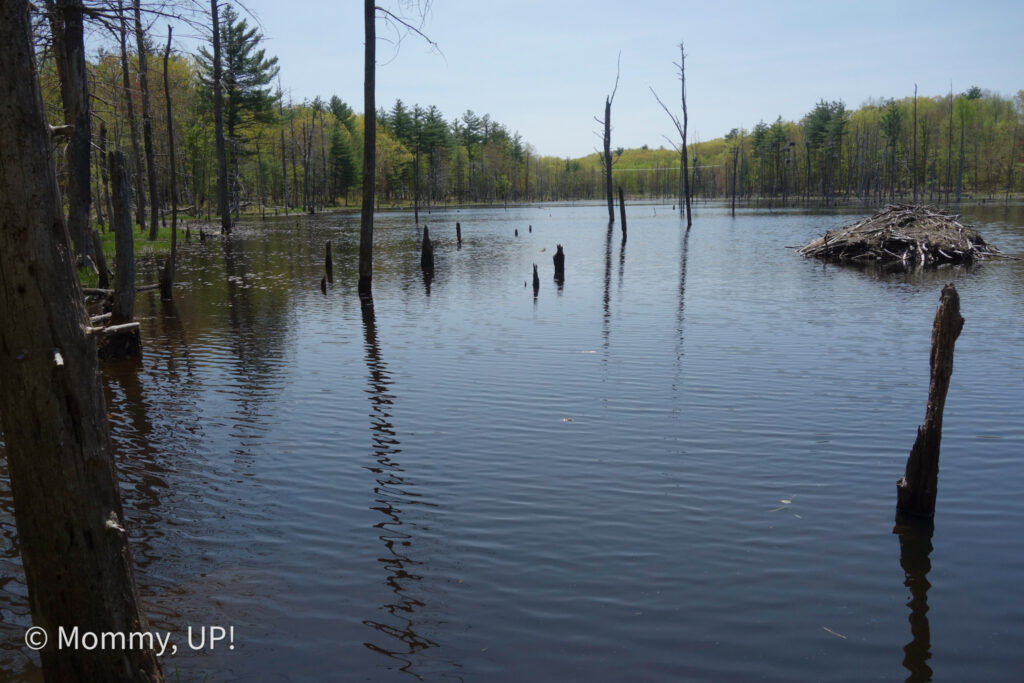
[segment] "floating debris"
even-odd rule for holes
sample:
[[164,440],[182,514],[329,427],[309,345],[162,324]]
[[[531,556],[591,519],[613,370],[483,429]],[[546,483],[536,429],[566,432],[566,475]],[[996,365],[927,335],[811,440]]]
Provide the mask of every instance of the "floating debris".
[[797,250],[801,255],[839,263],[880,261],[915,266],[945,263],[963,263],[1000,255],[996,248],[988,244],[972,226],[961,223],[958,216],[937,208],[914,205],[889,205],[870,217],[830,232]]

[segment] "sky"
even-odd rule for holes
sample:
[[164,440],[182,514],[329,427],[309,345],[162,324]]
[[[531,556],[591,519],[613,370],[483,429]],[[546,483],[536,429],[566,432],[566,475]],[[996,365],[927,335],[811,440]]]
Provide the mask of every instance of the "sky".
[[[422,30],[439,46],[437,51],[416,35],[401,37],[378,20],[376,106],[390,108],[399,97],[405,104],[436,105],[449,121],[468,110],[487,115],[521,135],[537,154],[576,158],[592,153],[601,146],[599,119],[616,80],[616,62],[621,53],[621,74],[611,113],[613,147],[667,146],[680,140],[671,121],[650,93],[652,87],[675,114],[680,116],[679,43],[685,43],[690,141],[719,138],[733,128],[751,129],[758,121],[799,120],[820,100],[842,100],[852,109],[874,99],[911,96],[916,82],[920,96],[936,96],[975,85],[1010,98],[1024,87],[1024,4],[1019,0],[931,1],[791,2],[606,0],[432,0]],[[245,4],[264,28],[266,53],[279,57],[281,84],[294,101],[337,95],[356,111],[362,112],[363,3],[356,0],[245,0]],[[420,22],[413,1],[377,0],[380,5]]]

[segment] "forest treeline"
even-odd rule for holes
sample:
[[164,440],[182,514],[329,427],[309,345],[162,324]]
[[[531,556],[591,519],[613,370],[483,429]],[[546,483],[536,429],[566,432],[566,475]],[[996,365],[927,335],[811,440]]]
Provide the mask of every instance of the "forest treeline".
[[[1024,192],[1022,165],[1024,90],[1011,98],[972,87],[963,93],[871,101],[852,111],[841,101],[820,101],[800,121],[761,122],[751,130],[734,129],[723,138],[688,144],[690,184],[694,198],[738,197],[740,201],[822,204],[852,199],[876,203],[916,194],[923,201],[952,203],[964,197],[1003,197]],[[231,211],[305,211],[359,204],[364,118],[337,95],[294,103],[284,92],[275,58],[264,55],[260,32],[227,4],[219,25],[224,68],[224,125]],[[429,205],[603,199],[602,160],[597,152],[574,160],[541,155],[509,126],[470,110],[450,120],[434,105],[397,102],[377,112],[375,185],[378,209],[414,203]],[[93,215],[104,226],[110,213],[102,160],[104,149],[124,149],[132,173],[137,222],[146,224],[146,205],[166,211],[171,193],[166,112],[162,106],[144,106],[143,97],[163,97],[163,65],[156,37],[146,34],[133,50],[131,40],[111,41],[86,64],[91,95]],[[217,162],[211,89],[212,57],[207,47],[194,54],[167,54],[167,86],[176,135],[177,205],[194,216],[216,213]],[[679,154],[675,149],[615,149],[613,181],[633,198],[674,197],[679,189]],[[41,83],[51,124],[64,122],[57,63],[49,52],[39,54]],[[152,150],[152,172],[143,171],[142,110],[148,111]]]

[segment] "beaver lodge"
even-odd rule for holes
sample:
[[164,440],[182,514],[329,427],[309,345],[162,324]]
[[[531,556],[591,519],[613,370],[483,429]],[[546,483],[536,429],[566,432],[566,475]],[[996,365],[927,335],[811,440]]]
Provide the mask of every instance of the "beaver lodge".
[[836,263],[865,262],[883,262],[913,266],[946,263],[963,263],[1000,254],[998,250],[988,244],[972,226],[960,223],[958,216],[936,208],[916,205],[888,205],[872,216],[828,233],[797,250],[800,254]]

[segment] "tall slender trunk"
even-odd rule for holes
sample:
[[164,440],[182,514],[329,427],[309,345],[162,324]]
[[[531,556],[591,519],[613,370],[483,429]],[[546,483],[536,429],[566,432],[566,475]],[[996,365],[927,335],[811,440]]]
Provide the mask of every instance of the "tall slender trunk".
[[952,181],[951,170],[952,172],[952,151],[953,129],[953,100],[952,83],[951,85],[949,99],[948,139],[947,150],[946,179],[946,204],[949,204]]
[[89,96],[84,47],[84,5],[82,0],[57,0],[55,5],[51,1],[47,2],[59,77],[65,123],[72,127],[66,153],[68,168],[68,206],[67,225],[76,253],[82,256],[91,255],[94,251],[89,233],[91,145],[91,126],[89,110]]
[[688,119],[685,84],[685,55],[683,43],[680,43],[680,49],[681,59],[680,63],[681,97],[683,116],[683,130],[681,150],[683,173],[684,190],[687,224],[688,231],[692,225],[691,202],[691,191],[688,173],[686,171],[688,167],[687,154],[687,141]]
[[918,184],[917,161],[917,126],[918,122],[917,113],[917,84],[915,84],[914,91],[913,114],[913,161],[912,165],[913,183],[913,200],[915,204],[918,202]]
[[51,636],[39,653],[45,680],[72,683],[83,681],[164,681],[153,649],[88,649],[58,646],[57,628],[74,625],[86,633],[132,633],[149,631],[134,582],[132,561],[113,459],[93,337],[86,332],[89,327],[61,205],[32,48],[28,1],[6,0],[0,4],[0,100],[11,115],[0,117],[0,248],[0,388],[0,412],[4,417],[4,440],[20,550],[34,624]]
[[133,5],[138,56],[139,79],[143,122],[143,135],[150,199],[151,219],[149,235],[149,240],[155,240],[158,234],[159,200],[152,135],[152,120],[150,106],[148,84],[147,51],[141,17],[140,0],[133,0]]
[[962,186],[963,182],[964,162],[965,127],[965,117],[961,114],[961,130],[959,150],[959,156],[957,180],[956,191],[956,203],[959,205],[961,201]]
[[109,221],[112,217],[112,207],[110,194],[109,179],[106,162],[107,146],[107,130],[105,122],[100,122],[99,139],[100,171],[101,177],[103,198],[107,211],[108,221],[107,225],[110,225]]
[[132,147],[132,153],[135,169],[136,209],[136,221],[142,230],[145,230],[146,195],[145,197],[143,158],[140,150],[138,137],[137,122],[134,111],[127,47],[127,27],[122,0],[118,0],[119,28],[119,38],[123,88],[126,102],[126,109]]
[[177,189],[175,143],[173,116],[168,73],[168,66],[172,37],[172,28],[169,24],[167,44],[164,55],[163,64],[163,81],[166,105],[166,115],[168,135],[168,144],[170,175],[171,225],[171,253],[164,270],[164,276],[161,283],[162,287],[162,293],[165,299],[171,299],[171,290],[174,280],[176,260],[177,234]]
[[222,234],[231,234],[231,220],[228,196],[227,162],[226,157],[223,115],[223,90],[220,36],[217,0],[211,0],[212,33],[213,37],[213,103],[217,164],[217,188],[218,210],[220,217]]
[[615,223],[615,218],[612,180],[612,161],[610,145],[611,132],[610,119],[611,113],[612,96],[606,97],[604,116],[604,131],[603,142],[604,148],[603,152],[605,181],[605,189],[609,218],[609,223]]
[[364,55],[364,142],[362,204],[361,209],[358,292],[365,295],[370,294],[372,282],[373,228],[376,124],[375,117],[375,0],[364,0],[364,30],[365,34]]
[[287,215],[290,204],[290,200],[288,188],[287,161],[286,146],[283,126],[280,131],[280,140],[281,158],[282,174],[283,196],[285,211]]

